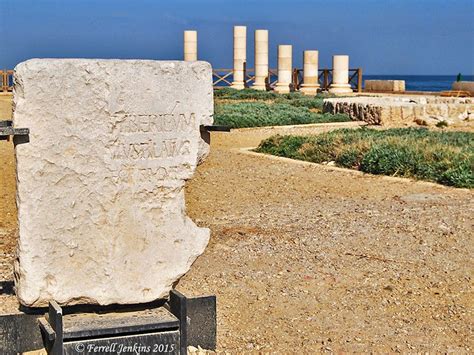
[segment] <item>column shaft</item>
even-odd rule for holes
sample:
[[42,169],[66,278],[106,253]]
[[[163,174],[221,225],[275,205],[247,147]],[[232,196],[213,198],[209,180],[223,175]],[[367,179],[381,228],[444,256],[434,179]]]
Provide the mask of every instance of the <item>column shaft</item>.
[[286,93],[290,92],[290,85],[292,81],[292,45],[278,45],[278,81],[274,90],[279,93]]
[[245,89],[244,67],[246,64],[246,26],[234,26],[234,62],[233,81],[231,87],[237,89]]
[[255,81],[252,88],[258,90],[266,90],[266,85],[265,81],[268,76],[268,30],[256,30],[255,33]]
[[318,76],[318,58],[319,54],[317,50],[306,50],[304,52],[303,79],[303,83],[300,90],[304,95],[312,96],[316,95],[317,91],[319,87]]
[[184,60],[187,61],[196,61],[197,59],[197,31],[184,31]]
[[348,93],[353,92],[348,82],[349,78],[349,56],[345,55],[333,55],[333,80],[329,90],[330,93]]

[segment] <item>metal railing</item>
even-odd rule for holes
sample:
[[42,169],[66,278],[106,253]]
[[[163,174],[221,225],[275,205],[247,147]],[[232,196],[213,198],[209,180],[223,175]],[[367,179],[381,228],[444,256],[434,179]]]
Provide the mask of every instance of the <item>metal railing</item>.
[[[233,69],[213,69],[213,86],[216,88],[220,88],[228,86],[231,86],[233,77]],[[356,68],[354,69],[349,69],[349,83],[354,91],[362,92],[362,85],[363,81],[362,70],[361,68]],[[318,73],[318,80],[321,90],[327,90],[332,83],[333,69],[320,69]],[[294,67],[292,75],[292,85],[294,90],[298,90],[303,83],[303,69]],[[253,68],[245,68],[244,73],[246,87],[251,87],[255,79],[255,72]],[[269,75],[267,78],[267,86],[269,89],[274,88],[277,82],[277,69],[269,69]]]

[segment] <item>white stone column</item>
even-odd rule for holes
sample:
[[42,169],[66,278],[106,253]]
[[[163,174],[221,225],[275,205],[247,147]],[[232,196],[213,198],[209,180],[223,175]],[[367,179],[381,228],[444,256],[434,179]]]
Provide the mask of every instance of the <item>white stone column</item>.
[[312,96],[316,95],[319,87],[318,76],[318,58],[319,54],[317,50],[304,50],[303,71],[303,83],[300,90],[304,95]]
[[197,59],[197,31],[192,31],[186,30],[188,31],[184,31],[184,61],[196,61]]
[[329,89],[329,93],[351,93],[352,91],[351,87],[349,83],[349,56],[345,55],[333,55],[333,78],[332,83]]
[[235,89],[245,89],[244,67],[246,64],[246,26],[234,26],[234,62],[233,81],[231,87]]
[[292,45],[278,45],[278,81],[274,90],[279,93],[286,93],[290,92],[290,85],[292,81]]
[[266,90],[266,86],[265,82],[269,72],[268,63],[269,50],[268,49],[268,30],[256,30],[255,33],[255,80],[252,88],[258,90]]

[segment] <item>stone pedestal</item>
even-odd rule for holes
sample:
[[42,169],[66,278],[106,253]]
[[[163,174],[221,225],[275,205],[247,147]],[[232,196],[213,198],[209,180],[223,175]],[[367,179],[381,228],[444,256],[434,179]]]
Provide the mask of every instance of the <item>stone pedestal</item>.
[[274,90],[278,93],[290,93],[290,87],[292,80],[292,45],[278,45],[278,81]]
[[349,83],[349,56],[345,55],[333,55],[333,80],[329,90],[330,93],[352,93],[351,87]]
[[197,31],[191,31],[187,30],[189,31],[184,31],[184,60],[187,61],[196,61],[197,59]]
[[234,63],[233,80],[231,88],[238,89],[245,89],[245,79],[244,77],[246,61],[246,26],[234,26]]
[[375,92],[405,92],[405,80],[365,80],[364,91]]
[[453,82],[452,86],[452,90],[461,91],[465,91],[471,93],[471,95],[474,95],[474,82],[472,81],[461,81],[459,82]]
[[209,63],[198,61],[106,60],[84,59],[34,59],[19,64],[15,69],[14,126],[30,128],[29,141],[15,146],[17,173],[17,198],[19,227],[18,260],[15,266],[16,293],[21,304],[28,306],[46,306],[51,299],[63,305],[80,304],[130,304],[150,302],[167,296],[174,283],[187,272],[194,261],[204,250],[209,240],[209,230],[195,225],[185,212],[184,187],[187,180],[191,179],[197,166],[208,155],[209,145],[201,136],[200,126],[213,124],[213,108],[212,68]]
[[305,50],[304,53],[303,79],[303,83],[301,86],[300,91],[305,95],[312,96],[316,95],[319,87],[318,76],[318,56],[319,54],[317,50]]
[[255,33],[255,81],[252,88],[256,90],[266,90],[266,78],[267,80],[269,70],[268,65],[268,30],[256,30]]

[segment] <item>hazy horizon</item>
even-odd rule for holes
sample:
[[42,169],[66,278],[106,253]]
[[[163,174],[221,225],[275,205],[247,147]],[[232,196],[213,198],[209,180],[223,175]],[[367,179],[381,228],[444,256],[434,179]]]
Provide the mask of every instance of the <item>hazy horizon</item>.
[[0,68],[12,69],[16,64],[30,58],[114,58],[178,60],[182,59],[184,29],[198,30],[198,59],[210,61],[214,68],[232,68],[233,25],[247,25],[247,67],[253,67],[253,33],[255,29],[269,29],[270,45],[270,67],[277,67],[277,44],[293,44],[293,67],[302,67],[302,50],[317,49],[320,53],[320,68],[330,68],[332,54],[349,54],[351,68],[361,67],[365,75],[433,75],[454,76],[460,72],[466,77],[474,74],[474,2],[463,0],[417,0],[358,1],[356,5],[350,0],[283,1],[279,0],[247,0],[222,2],[215,0],[193,1],[189,0],[163,1],[142,0],[133,2],[121,0],[73,0],[66,2],[58,0],[0,0],[0,32],[2,47],[0,53]]

